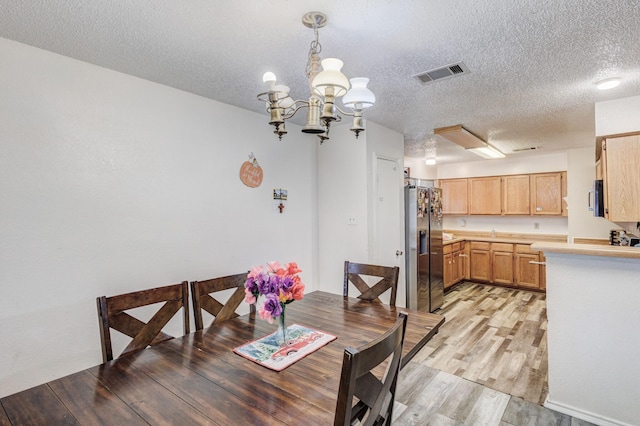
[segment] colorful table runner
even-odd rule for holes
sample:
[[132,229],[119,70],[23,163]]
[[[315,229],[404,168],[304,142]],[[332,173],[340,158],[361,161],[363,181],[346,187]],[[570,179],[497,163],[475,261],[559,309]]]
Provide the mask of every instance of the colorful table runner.
[[288,341],[287,345],[281,348],[276,341],[276,332],[238,347],[234,348],[234,352],[265,367],[269,368],[276,371],[280,371],[337,338],[337,336],[296,324],[287,327]]

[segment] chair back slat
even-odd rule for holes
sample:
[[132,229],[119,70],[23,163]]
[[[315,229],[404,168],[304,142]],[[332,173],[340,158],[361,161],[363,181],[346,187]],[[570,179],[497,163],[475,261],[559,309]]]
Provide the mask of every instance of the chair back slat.
[[[247,278],[247,272],[200,281],[191,282],[192,298],[193,307],[196,330],[200,330],[204,328],[202,310],[206,311],[214,317],[212,325],[238,316],[236,311],[245,298],[244,284]],[[212,296],[217,293],[232,289],[236,289],[223,304]],[[251,309],[253,312],[253,305]]]
[[[351,282],[360,293],[358,298],[364,300],[380,302],[379,296],[390,290],[389,304],[395,307],[399,272],[399,267],[391,267],[376,265],[364,264],[345,261],[344,270],[343,296],[348,297],[349,283]],[[367,284],[363,277],[374,277],[381,278],[375,284],[371,285]]]
[[[120,355],[120,356],[140,350],[174,337],[161,331],[182,307],[183,314],[183,330],[185,334],[190,333],[188,301],[188,281],[183,281],[182,283],[145,290],[109,297],[102,296],[97,298],[97,303],[103,358],[104,362],[112,360],[113,356],[112,342],[110,330],[113,329],[133,338]],[[165,302],[156,312],[147,323],[136,318],[125,311],[162,302]]]
[[[392,328],[373,341],[356,349],[352,348],[345,348],[335,415],[334,425],[350,425],[356,423],[366,426],[382,424],[390,425],[393,414],[393,407],[402,353],[402,349],[405,333],[407,317],[406,313],[400,313],[398,319]],[[372,372],[382,366],[386,361],[386,370],[380,379]]]

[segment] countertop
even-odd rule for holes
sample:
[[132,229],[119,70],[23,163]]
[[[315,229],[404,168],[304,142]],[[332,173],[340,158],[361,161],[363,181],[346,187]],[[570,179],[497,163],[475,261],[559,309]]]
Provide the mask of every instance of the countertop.
[[502,233],[496,233],[495,237],[491,236],[491,233],[476,232],[444,231],[448,234],[453,234],[453,239],[443,241],[443,245],[453,244],[457,242],[466,241],[497,242],[498,243],[527,244],[531,244],[541,242],[566,242],[568,236],[557,234],[524,234]]
[[593,256],[599,256],[625,258],[640,259],[640,247],[616,246],[592,244],[576,244],[553,242],[537,242],[532,245],[532,249],[538,251]]

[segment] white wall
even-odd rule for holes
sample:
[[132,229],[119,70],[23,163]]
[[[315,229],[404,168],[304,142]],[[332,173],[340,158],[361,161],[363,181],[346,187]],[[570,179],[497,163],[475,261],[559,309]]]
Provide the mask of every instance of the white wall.
[[[333,126],[330,133],[331,139],[318,148],[319,260],[319,281],[326,291],[342,294],[344,260],[349,260],[354,262],[371,263],[377,260],[373,258],[374,194],[373,173],[374,155],[398,159],[398,190],[401,194],[398,210],[400,216],[403,212],[402,175],[403,135],[369,121],[366,125],[367,129],[357,140],[349,129],[349,123]],[[397,304],[402,304],[404,300],[404,275],[401,271]],[[400,247],[404,246],[403,223],[398,230]],[[348,224],[348,217],[356,217],[356,224]],[[398,266],[402,266],[403,260],[398,259]]]
[[[333,125],[330,132],[331,138],[318,148],[318,200],[319,282],[325,285],[325,290],[337,294],[342,294],[344,260],[367,263],[368,255],[367,173],[366,143],[370,133],[368,129],[356,139],[349,125]],[[348,224],[349,216],[356,217],[356,224]]]
[[[100,363],[101,355],[95,297],[234,273],[271,260],[298,261],[310,290],[314,288],[317,256],[316,141],[291,126],[282,143],[275,137],[267,123],[267,117],[0,38],[0,188],[0,283],[3,295],[0,299],[0,397]],[[240,166],[253,151],[264,171],[263,185],[255,190],[244,186],[238,178]],[[287,188],[289,197],[284,215],[273,211],[272,188]],[[173,323],[174,333],[181,328]]]
[[595,103],[595,126],[596,136],[603,136],[640,131],[640,122],[638,118],[640,115],[640,96],[635,96],[615,100],[599,102]]
[[558,153],[544,154],[522,157],[514,156],[510,156],[503,159],[499,159],[449,164],[438,165],[438,179],[443,179],[463,177],[497,176],[504,175],[538,173],[561,171],[567,170],[567,155],[563,152]]
[[637,259],[626,259],[596,256],[567,255],[545,250],[547,266],[547,290],[549,393],[544,406],[601,425],[637,425],[640,418],[640,406],[637,399],[640,394],[640,375],[638,327],[640,323],[640,313],[638,309],[640,264]]
[[428,180],[433,180],[437,179],[438,175],[438,165],[426,165],[424,159],[415,158],[409,157],[404,157],[404,167],[410,167],[410,177],[412,178]]
[[587,238],[598,238],[605,239],[609,238],[609,229],[618,229],[618,226],[601,217],[594,217],[593,212],[588,210],[588,192],[593,189],[593,184],[595,177],[595,139],[594,142],[594,147],[588,148],[568,150],[568,185],[567,189],[568,215],[568,241],[573,243],[573,239],[578,237]]

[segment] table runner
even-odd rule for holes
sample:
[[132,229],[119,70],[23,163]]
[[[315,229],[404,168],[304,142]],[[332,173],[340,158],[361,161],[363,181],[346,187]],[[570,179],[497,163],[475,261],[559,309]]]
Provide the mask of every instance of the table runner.
[[280,371],[329,343],[337,338],[337,336],[321,331],[303,326],[298,324],[294,324],[287,327],[288,342],[284,347],[280,347],[276,340],[276,332],[234,348],[234,352],[246,358],[263,366],[276,371]]

